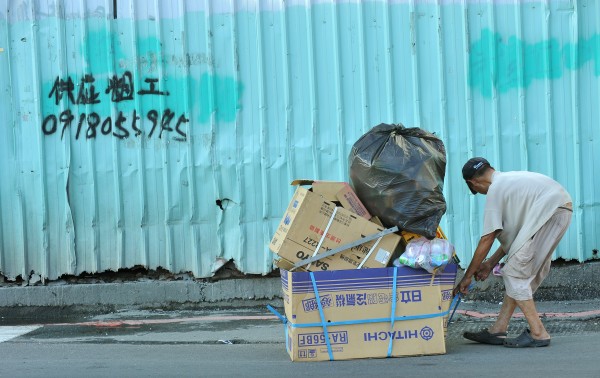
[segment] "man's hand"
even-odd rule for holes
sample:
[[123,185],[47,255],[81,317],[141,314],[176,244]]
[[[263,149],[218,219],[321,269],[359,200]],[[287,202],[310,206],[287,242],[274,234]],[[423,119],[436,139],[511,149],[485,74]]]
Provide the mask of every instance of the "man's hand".
[[453,295],[456,295],[457,293],[468,294],[469,289],[473,276],[477,278],[476,274],[488,253],[494,241],[499,230],[497,230],[481,237],[468,268],[467,269],[463,278],[453,291]]
[[482,262],[475,275],[476,280],[481,281],[483,281],[487,279],[492,270],[494,266],[490,260],[485,260],[487,261]]
[[463,277],[459,284],[454,288],[453,292],[453,296],[460,292],[464,295],[468,294],[469,288],[470,285],[472,281],[472,277]]

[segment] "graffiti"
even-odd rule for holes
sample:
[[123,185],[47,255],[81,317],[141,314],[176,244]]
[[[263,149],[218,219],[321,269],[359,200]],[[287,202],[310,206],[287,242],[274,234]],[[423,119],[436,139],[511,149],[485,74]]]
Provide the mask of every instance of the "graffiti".
[[[161,112],[155,109],[148,110],[143,117],[134,109],[130,114],[120,111],[115,115],[102,116],[96,112],[74,114],[70,108],[56,114],[45,115],[41,126],[43,134],[48,136],[60,133],[60,139],[64,140],[65,132],[69,129],[75,129],[75,139],[94,139],[101,135],[106,136],[112,136],[119,139],[125,139],[131,136],[136,137],[147,134],[148,139],[155,136],[161,139],[165,133],[173,134],[173,139],[179,141],[187,141],[187,135],[183,128],[190,120],[185,114],[178,115],[168,108]],[[71,76],[64,78],[56,77],[53,85],[48,94],[48,98],[54,99],[55,105],[59,105],[63,100],[73,105],[91,105],[101,103],[100,92],[96,92],[96,78],[91,74],[86,74],[81,79],[77,88]],[[109,78],[103,94],[110,95],[110,102],[117,103],[134,100],[134,94],[141,96],[170,96],[169,91],[159,90],[157,78],[144,78],[145,87],[135,92],[132,72],[126,71],[120,76],[114,75]]]
[[[81,138],[90,139],[96,138],[98,135],[113,136],[119,139],[124,139],[133,136],[138,137],[144,133],[140,122],[141,118],[134,109],[131,115],[127,115],[120,111],[115,118],[114,123],[111,115],[103,118],[96,112],[86,113],[81,113],[77,116],[69,109],[62,111],[58,116],[51,114],[45,117],[42,123],[42,132],[47,136],[55,134],[59,131],[60,125],[60,138],[63,139],[66,130],[76,126],[75,137],[76,141]],[[176,114],[167,108],[161,115],[156,109],[148,111],[145,118],[152,124],[148,137],[149,139],[157,132],[158,138],[162,138],[164,132],[175,132],[178,134],[173,139],[180,141],[186,141],[187,135],[181,127],[190,121],[182,114],[175,120]]]
[[109,79],[109,83],[105,91],[106,94],[111,93],[111,102],[119,102],[127,100],[133,100],[134,88],[133,84],[133,80],[131,72],[127,71],[123,75],[120,79],[115,75]]
[[551,39],[534,43],[528,43],[514,36],[508,38],[504,40],[500,34],[487,29],[483,29],[479,40],[471,45],[469,57],[469,85],[479,90],[484,97],[491,97],[495,88],[501,94],[517,88],[527,88],[536,80],[557,79],[563,76],[565,68],[573,70],[580,69],[584,64],[593,63],[594,74],[600,77],[600,50],[594,48],[600,41],[600,35],[595,35],[587,39],[582,39],[576,44],[567,44],[562,47],[557,39]]
[[92,75],[86,74],[81,80],[78,90],[78,94],[77,99],[74,99],[74,94],[75,86],[70,76],[66,80],[60,79],[57,77],[51,90],[48,96],[50,98],[54,97],[56,106],[62,99],[65,93],[72,104],[95,104],[100,102],[98,99],[99,94],[95,92],[95,88],[93,84],[95,79]]
[[150,84],[150,89],[146,90],[140,90],[137,94],[144,95],[150,94],[157,95],[163,95],[168,96],[169,94],[168,92],[164,92],[158,91],[155,87],[155,85],[158,81],[158,79],[151,78],[147,78],[146,77],[145,82]]

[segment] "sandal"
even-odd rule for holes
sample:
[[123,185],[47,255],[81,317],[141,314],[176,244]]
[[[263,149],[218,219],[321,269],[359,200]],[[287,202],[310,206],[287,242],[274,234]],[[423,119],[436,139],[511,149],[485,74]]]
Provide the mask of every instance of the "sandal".
[[508,338],[504,340],[503,346],[513,348],[536,347],[544,347],[550,344],[551,339],[543,339],[541,340],[537,339],[533,339],[528,328],[522,334],[515,338]]
[[478,332],[464,332],[463,337],[469,340],[484,344],[497,345],[503,345],[504,341],[507,334],[506,332],[494,333],[490,333],[487,329],[483,329]]

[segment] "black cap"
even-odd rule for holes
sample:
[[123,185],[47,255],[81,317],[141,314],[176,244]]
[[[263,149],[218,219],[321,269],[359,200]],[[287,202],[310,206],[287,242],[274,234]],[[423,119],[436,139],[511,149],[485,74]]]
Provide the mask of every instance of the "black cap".
[[[463,167],[462,171],[463,177],[466,181],[472,179],[476,173],[478,171],[486,166],[490,166],[489,162],[485,158],[479,157],[475,157],[468,160]],[[472,189],[471,185],[467,181],[467,184],[473,195],[478,193]]]

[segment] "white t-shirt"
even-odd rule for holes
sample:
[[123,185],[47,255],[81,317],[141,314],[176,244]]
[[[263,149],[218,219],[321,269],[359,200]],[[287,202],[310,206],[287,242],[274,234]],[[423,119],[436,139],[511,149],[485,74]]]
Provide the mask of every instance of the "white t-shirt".
[[550,218],[558,207],[572,201],[570,196],[560,184],[549,177],[538,173],[523,171],[503,172],[495,171],[492,176],[492,182],[487,192],[484,216],[483,235],[487,235],[497,230],[502,230],[497,237],[508,258],[522,247]]

